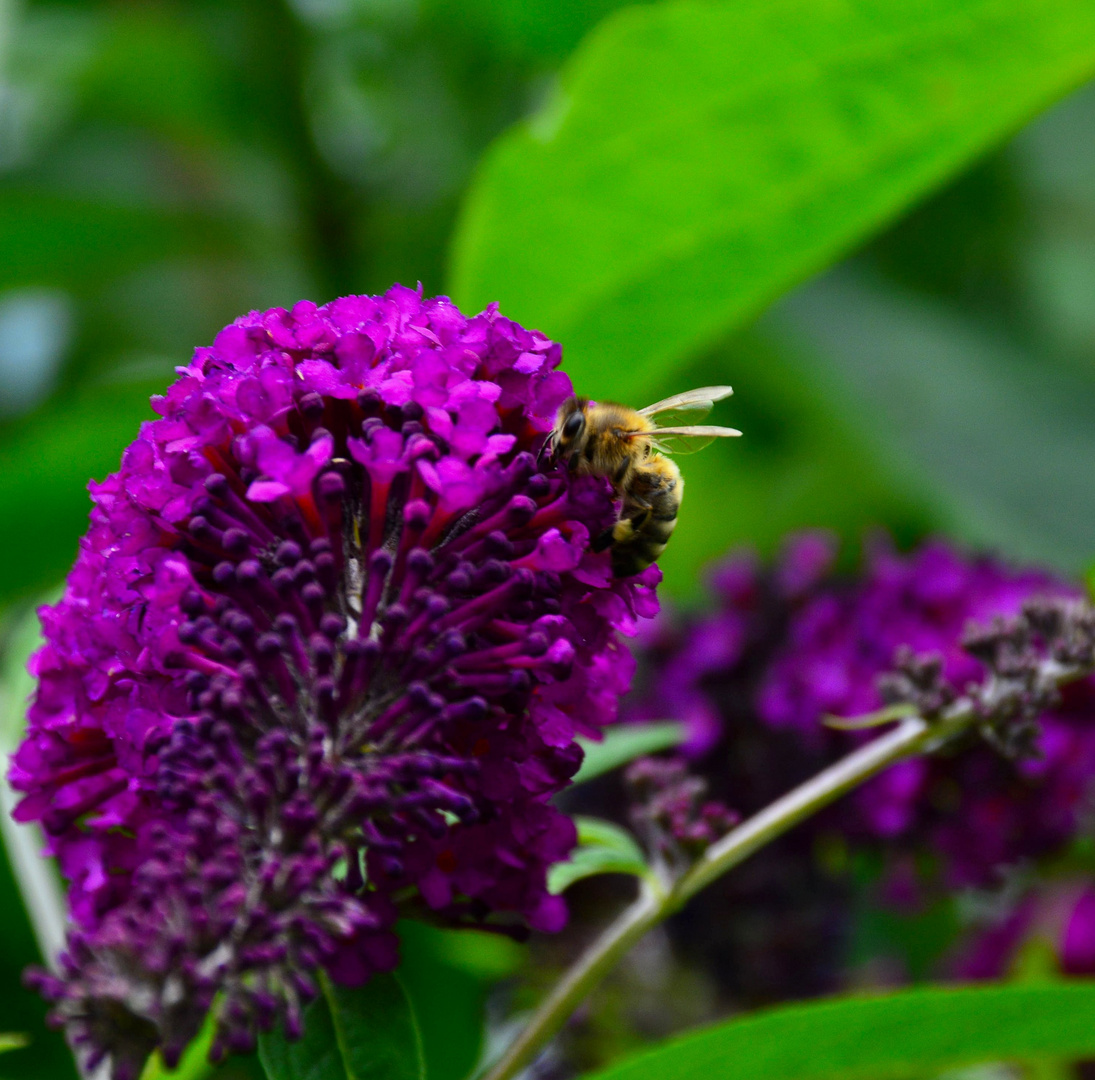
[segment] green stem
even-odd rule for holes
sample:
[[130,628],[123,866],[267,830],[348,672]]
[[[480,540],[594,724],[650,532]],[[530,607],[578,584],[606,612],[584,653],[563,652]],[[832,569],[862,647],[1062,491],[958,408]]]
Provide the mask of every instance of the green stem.
[[696,893],[799,822],[807,818],[890,765],[923,749],[927,743],[939,737],[939,728],[915,715],[904,720],[893,730],[859,748],[797,787],[742,823],[711,847],[677,883],[670,896],[678,908]]
[[665,894],[658,894],[649,882],[644,882],[639,897],[614,920],[566,973],[539,1006],[531,1020],[481,1080],[508,1080],[530,1062],[540,1049],[563,1025],[578,1005],[645,933],[666,917]]
[[646,932],[678,910],[691,896],[798,823],[895,762],[927,748],[938,739],[947,738],[947,728],[962,726],[970,716],[964,711],[950,720],[930,724],[917,716],[906,719],[897,728],[858,749],[787,794],[728,833],[667,891],[645,882],[638,898],[612,923],[570,969],[539,1006],[529,1023],[481,1080],[511,1080],[562,1027],[579,1003],[592,991]]

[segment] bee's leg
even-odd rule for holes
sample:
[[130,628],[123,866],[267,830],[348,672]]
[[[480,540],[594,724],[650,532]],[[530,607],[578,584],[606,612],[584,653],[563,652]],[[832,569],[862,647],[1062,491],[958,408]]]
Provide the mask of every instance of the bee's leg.
[[612,545],[625,544],[644,529],[648,523],[653,512],[651,507],[644,502],[638,513],[631,517],[621,517],[611,528],[606,530],[596,537],[591,546],[592,550],[596,552],[604,550]]
[[600,534],[591,541],[590,548],[594,553],[598,553],[607,549],[615,542],[614,531],[614,527],[602,531]]
[[637,514],[630,518],[621,518],[614,526],[612,530],[614,542],[621,543],[631,539],[637,534],[642,532],[648,523],[653,512],[651,507],[648,505]]

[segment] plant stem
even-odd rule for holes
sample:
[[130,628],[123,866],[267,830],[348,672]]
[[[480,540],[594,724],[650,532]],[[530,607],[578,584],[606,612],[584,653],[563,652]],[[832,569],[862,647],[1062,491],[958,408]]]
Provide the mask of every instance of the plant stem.
[[643,882],[639,897],[612,922],[566,973],[541,1003],[530,1022],[507,1047],[482,1080],[507,1080],[529,1063],[539,1050],[563,1025],[578,1005],[642,936],[664,918],[666,894],[659,894],[649,882]]
[[713,845],[677,883],[670,896],[678,907],[724,873],[792,827],[895,762],[922,749],[926,743],[939,735],[938,727],[914,715],[904,720],[896,728],[864,745],[811,778],[742,823]]
[[890,765],[945,737],[947,729],[963,726],[970,712],[958,709],[953,717],[930,724],[918,716],[905,719],[892,731],[859,748],[788,793],[728,833],[667,891],[644,881],[640,894],[581,956],[539,1006],[530,1021],[481,1080],[509,1080],[534,1058],[539,1049],[560,1030],[578,1004],[593,990],[630,949],[649,930],[680,908],[691,896],[787,830]]
[[[11,817],[17,800],[6,781],[0,779],[0,833],[35,939],[44,962],[56,973],[58,955],[64,947],[67,925],[65,901],[55,866],[51,861],[42,857],[45,840],[38,826],[17,824]],[[7,767],[6,756],[0,755],[3,767]]]

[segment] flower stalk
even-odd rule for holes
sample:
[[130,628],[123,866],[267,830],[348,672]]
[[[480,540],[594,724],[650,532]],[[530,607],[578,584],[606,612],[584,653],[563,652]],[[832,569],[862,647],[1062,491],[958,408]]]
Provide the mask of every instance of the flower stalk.
[[923,748],[924,744],[937,736],[934,727],[918,716],[906,719],[893,731],[860,748],[790,792],[729,832],[675,883],[666,889],[644,880],[639,896],[618,916],[568,970],[532,1016],[530,1021],[481,1080],[509,1080],[533,1060],[538,1051],[561,1029],[575,1009],[648,931],[669,917],[704,887],[800,822],[893,763]]
[[966,647],[989,667],[989,677],[960,696],[943,683],[938,664],[931,658],[898,657],[898,673],[887,681],[889,696],[901,694],[923,713],[904,717],[893,730],[866,743],[741,823],[709,848],[686,872],[663,888],[644,880],[639,895],[577,960],[540,1005],[529,1022],[480,1080],[509,1080],[533,1060],[541,1048],[561,1029],[575,1009],[618,963],[644,934],[680,909],[695,894],[796,825],[892,765],[911,756],[934,751],[975,728],[996,744],[1006,746],[1005,730],[1022,727],[1052,703],[1059,687],[1091,674],[1095,667],[1095,613],[1084,604],[1031,604],[1018,619],[967,635]]

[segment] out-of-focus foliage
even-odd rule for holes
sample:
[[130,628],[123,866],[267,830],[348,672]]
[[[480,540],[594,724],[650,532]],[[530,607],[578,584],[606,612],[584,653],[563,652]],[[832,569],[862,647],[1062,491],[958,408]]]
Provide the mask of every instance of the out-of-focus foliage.
[[269,1080],[425,1080],[425,1062],[419,1033],[412,1005],[396,975],[375,975],[363,988],[340,987],[323,978],[321,995],[306,1008],[304,1036],[296,1041],[288,1041],[278,1030],[260,1037],[259,1055]]
[[749,4],[678,3],[626,9],[592,34],[567,69],[559,91],[540,113],[493,148],[471,193],[455,240],[454,298],[474,308],[496,298],[513,317],[537,325],[568,343],[571,369],[592,395],[643,396],[660,371],[721,336],[811,271],[819,267],[1093,70],[1095,13],[1087,3],[987,3],[982,0],[888,0],[844,5],[762,0]]
[[914,989],[888,996],[855,998],[773,1010],[685,1036],[596,1074],[599,1080],[659,1080],[698,1077],[775,1080],[869,1076],[928,1076],[986,1061],[1044,1062],[1046,1058],[1089,1055],[1095,1047],[1095,989],[1089,985],[1045,986],[1034,987]]
[[500,129],[527,110],[543,80],[543,61],[516,60],[503,44],[485,41],[453,11],[422,12],[408,0],[377,3],[240,0],[144,3],[5,3],[0,6],[0,412],[0,519],[0,597],[23,596],[56,580],[72,557],[86,517],[85,481],[110,471],[148,410],[147,399],[219,327],[251,308],[384,288],[396,279],[441,292],[448,233],[460,192],[481,150]]

